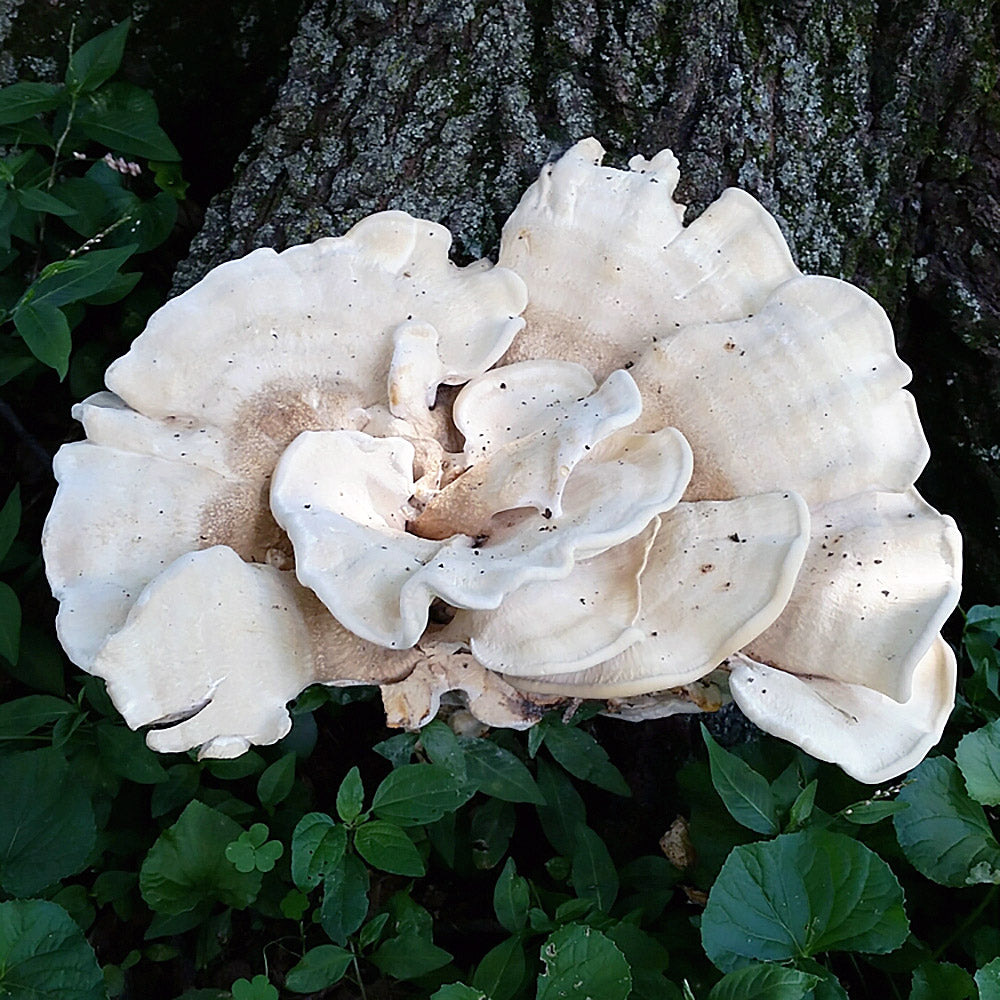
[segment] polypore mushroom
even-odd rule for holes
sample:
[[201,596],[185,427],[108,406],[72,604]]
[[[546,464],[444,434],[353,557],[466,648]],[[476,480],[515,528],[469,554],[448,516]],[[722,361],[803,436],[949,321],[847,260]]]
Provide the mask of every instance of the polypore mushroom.
[[[505,226],[500,267],[450,265],[447,230],[394,211],[372,216],[343,236],[277,254],[263,249],[219,269],[157,313],[127,355],[108,369],[108,388],[75,408],[88,440],[63,447],[55,461],[59,490],[44,531],[47,571],[61,606],[56,627],[71,660],[102,677],[130,725],[162,724],[147,737],[151,746],[225,757],[281,737],[291,725],[285,704],[309,683],[380,684],[389,722],[415,728],[433,717],[449,692],[483,723],[524,728],[560,698],[598,698],[629,719],[719,707],[727,688],[757,723],[872,781],[908,768],[936,741],[954,693],[954,660],[936,633],[957,599],[959,543],[953,523],[924,504],[911,487],[928,454],[886,317],[869,297],[841,282],[799,274],[774,221],[748,194],[729,191],[686,229],[673,195],[678,165],[670,152],[632,160],[629,172],[605,168],[597,141],[585,139],[542,173]],[[826,705],[821,724],[808,722],[816,704]]]

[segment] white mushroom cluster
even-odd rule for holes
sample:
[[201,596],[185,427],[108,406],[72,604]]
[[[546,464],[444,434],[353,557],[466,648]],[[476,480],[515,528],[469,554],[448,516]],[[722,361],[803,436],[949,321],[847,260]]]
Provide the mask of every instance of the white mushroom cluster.
[[63,446],[54,462],[59,487],[42,539],[61,641],[73,663],[103,678],[129,726],[150,726],[149,746],[222,758],[283,737],[291,725],[286,705],[308,684],[379,684],[390,723],[417,728],[451,702],[488,725],[526,727],[566,699],[595,698],[629,719],[716,707],[731,697],[757,725],[872,783],[912,768],[937,741],[954,700],[955,659],[938,632],[959,597],[960,538],[952,520],[929,507],[912,487],[929,454],[887,319],[875,301],[846,282],[800,274],[773,219],[750,195],[731,189],[686,228],[673,194],[679,175],[671,152],[631,160],[627,172],[603,166],[601,145],[587,138],[542,171],[504,227],[499,266],[450,264],[448,230],[397,211],[374,214],[342,236],[276,253],[265,248],[219,268],[161,309],[106,377],[107,388],[74,408],[87,440]]

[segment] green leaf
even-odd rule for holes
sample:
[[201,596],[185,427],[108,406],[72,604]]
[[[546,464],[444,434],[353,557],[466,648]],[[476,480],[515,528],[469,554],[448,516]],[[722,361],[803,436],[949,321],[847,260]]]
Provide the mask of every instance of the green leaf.
[[111,282],[121,266],[136,250],[136,243],[109,250],[92,250],[78,257],[55,262],[45,267],[36,281],[29,289],[22,301],[37,306],[42,303],[52,306],[59,306],[84,299],[105,289]]
[[514,859],[509,857],[494,887],[493,904],[500,925],[512,933],[516,933],[526,927],[530,902],[528,881],[517,874]]
[[352,952],[331,944],[311,948],[303,957],[287,974],[285,984],[286,989],[298,993],[310,993],[320,991],[338,982],[343,976],[352,962]]
[[140,784],[157,784],[168,780],[168,775],[160,761],[161,757],[148,748],[142,735],[121,725],[110,722],[102,722],[97,725],[95,730],[98,748],[105,763],[112,772]]
[[25,736],[48,724],[68,715],[75,714],[78,710],[75,705],[63,699],[48,695],[30,695],[0,705],[0,740],[15,739]]
[[367,916],[369,879],[368,872],[363,863],[353,854],[345,854],[324,880],[324,896],[321,908],[321,925],[334,943],[344,945],[349,935],[359,928]]
[[67,375],[72,344],[69,324],[64,313],[51,302],[42,301],[23,302],[16,307],[13,316],[15,327],[32,353],[39,361],[56,370],[61,380]]
[[240,978],[233,982],[231,992],[233,1000],[279,1000],[279,991],[269,981],[266,975],[258,974],[251,980]]
[[793,832],[805,826],[812,814],[815,802],[816,793],[818,788],[818,780],[814,779],[804,787],[795,799],[790,807],[786,832]]
[[857,825],[868,825],[876,823],[908,808],[907,803],[898,801],[880,800],[869,799],[858,802],[844,808],[838,814],[848,821]]
[[513,805],[498,799],[490,798],[474,810],[471,818],[469,834],[472,848],[473,860],[476,867],[482,870],[491,868],[498,863],[506,852],[515,827],[515,813]]
[[1000,958],[995,958],[977,972],[974,977],[979,991],[979,1000],[1000,1000]]
[[65,83],[74,95],[93,91],[118,71],[123,55],[125,42],[132,20],[127,18],[117,25],[81,45],[71,57],[65,76]]
[[263,806],[272,809],[287,797],[293,787],[295,776],[296,754],[288,753],[272,764],[262,773],[258,781],[257,794]]
[[720,796],[727,810],[736,821],[755,832],[771,835],[777,834],[779,830],[777,819],[778,805],[766,779],[743,761],[718,745],[705,726],[701,724],[702,735],[708,750],[713,785]]
[[96,826],[88,792],[58,751],[47,748],[0,758],[0,786],[3,790],[3,805],[0,809],[0,884],[7,893],[16,896],[34,895],[54,881],[82,871],[95,844]]
[[225,852],[228,845],[243,833],[238,824],[226,815],[194,800],[183,811],[175,824],[162,833],[147,854],[140,871],[140,892],[151,909],[168,914],[180,914],[195,908],[204,902],[218,901],[238,909],[246,907],[256,898],[261,886],[261,873],[257,871],[241,873],[225,860]]
[[364,798],[364,788],[358,767],[354,765],[344,778],[338,790],[336,800],[336,809],[341,820],[346,823],[353,822],[360,814],[363,808]]
[[356,830],[354,844],[361,857],[374,867],[390,873],[412,877],[418,877],[425,874],[425,866],[413,842],[399,826],[383,820],[372,820],[362,825]]
[[0,508],[0,560],[6,556],[18,532],[21,518],[20,484],[15,484],[2,508]]
[[337,824],[326,814],[315,812],[302,816],[295,828],[292,838],[291,873],[295,885],[304,892],[313,888],[338,866],[345,853],[347,842],[347,832],[343,825]]
[[628,920],[601,929],[624,955],[630,967],[633,980],[633,997],[668,1000],[679,996],[679,990],[665,979],[663,974],[670,962],[670,954],[660,942]]
[[955,753],[956,761],[964,777],[969,796],[984,805],[1000,805],[1000,718],[988,725],[966,735],[959,743]]
[[372,809],[379,817],[402,826],[420,825],[433,822],[448,812],[454,811],[474,793],[445,766],[437,764],[405,764],[395,769],[381,782],[374,795]]
[[628,797],[631,793],[621,773],[611,762],[606,752],[589,734],[578,728],[566,726],[560,721],[548,718],[541,723],[545,725],[545,744],[556,761],[572,775],[619,795]]
[[811,992],[819,977],[790,968],[773,965],[753,964],[727,974],[710,991],[707,1000],[803,1000],[811,996]]
[[617,871],[605,844],[598,834],[585,825],[580,825],[575,833],[575,849],[572,856],[571,880],[578,898],[591,901],[603,912],[609,913],[618,893],[619,883]]
[[466,777],[466,764],[464,746],[460,744],[458,738],[449,726],[439,720],[434,720],[420,730],[420,743],[429,759],[434,763],[443,765],[463,781]]
[[17,200],[22,207],[31,211],[43,212],[63,217],[72,215],[76,213],[76,209],[50,194],[38,188],[29,188],[20,190],[15,190],[14,194]]
[[370,957],[371,962],[384,973],[400,980],[414,979],[440,968],[451,961],[453,955],[423,938],[412,933],[407,933],[385,941]]
[[544,805],[545,800],[526,766],[512,753],[489,740],[475,739],[464,743],[467,772],[470,779],[485,794],[510,802],[525,802]]
[[976,984],[971,975],[960,967],[951,963],[926,962],[914,971],[909,1000],[977,1000],[978,994]]
[[488,951],[481,960],[475,970],[473,977],[473,985],[484,992],[492,1000],[511,1000],[517,993],[527,973],[527,959],[521,937],[516,935],[503,941]]
[[373,746],[373,750],[388,761],[394,769],[408,763],[412,757],[419,739],[418,733],[407,732],[397,734]]
[[0,89],[0,125],[9,125],[19,123],[57,107],[63,102],[65,93],[61,86],[42,82],[20,82]]
[[0,903],[0,995],[12,1000],[101,1000],[105,997],[104,978],[93,951],[78,926],[63,908],[54,903],[40,900],[14,900]]
[[907,803],[909,808],[893,817],[898,842],[910,863],[926,877],[947,886],[960,887],[977,882],[972,869],[984,864],[995,870],[1000,868],[1000,846],[994,836],[981,806],[968,797],[960,769],[947,758],[937,757],[923,761],[912,773],[898,796],[898,801]]
[[432,995],[430,1000],[492,1000],[481,991],[461,983],[453,983],[443,986]]
[[569,925],[554,932],[542,946],[540,955],[545,971],[538,977],[537,1000],[567,1000],[599,997],[603,1000],[625,1000],[632,988],[632,978],[628,963],[620,950],[603,933],[588,926]]
[[19,658],[20,635],[21,625],[21,610],[19,598],[12,588],[5,583],[0,582],[0,654],[10,662],[16,664]]
[[107,85],[93,96],[89,105],[81,107],[74,122],[85,135],[116,153],[165,162],[176,162],[182,158],[158,122],[158,114],[155,102],[149,93],[129,83],[119,82]]
[[586,811],[584,803],[569,777],[542,757],[538,759],[538,784],[546,802],[546,806],[539,806],[537,810],[543,831],[553,848],[561,855],[571,856],[575,848],[575,832],[578,826],[586,822]]
[[774,840],[737,847],[731,852],[712,888],[702,919],[702,940],[709,959],[723,971],[732,971],[756,960],[782,961],[834,950],[886,953],[901,945],[908,932],[901,887],[885,862],[864,845],[843,835],[813,828],[800,833],[784,834]]

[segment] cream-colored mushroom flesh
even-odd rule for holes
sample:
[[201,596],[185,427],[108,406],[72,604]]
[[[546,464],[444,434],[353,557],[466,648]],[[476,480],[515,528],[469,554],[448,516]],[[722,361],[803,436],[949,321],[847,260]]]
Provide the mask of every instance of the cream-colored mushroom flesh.
[[743,658],[733,661],[730,682],[733,698],[748,718],[765,731],[790,741],[819,759],[834,762],[859,781],[876,784],[894,778],[915,766],[939,740],[954,703],[956,676],[955,656],[950,646],[938,635],[912,672],[912,695],[902,703],[867,687],[819,677],[802,677]]
[[812,519],[812,537],[798,581],[783,613],[774,625],[747,645],[747,653],[754,659],[800,676],[819,677],[863,686],[901,702],[910,700],[912,673],[959,600],[961,569],[961,539],[953,520],[936,512],[913,489],[905,493],[866,493],[815,508]]
[[650,346],[633,370],[644,400],[643,426],[677,425],[686,434],[698,459],[686,499],[724,498],[782,489],[798,491],[811,506],[868,490],[904,491],[912,485],[930,455],[912,397],[901,388],[910,381],[910,370],[896,357],[891,327],[882,309],[869,296],[844,282],[822,277],[798,277],[776,288],[754,316],[734,321],[681,327],[675,334]]
[[270,567],[249,565],[229,548],[220,546],[181,556],[138,596],[125,625],[103,646],[94,663],[94,673],[105,678],[116,705],[132,728],[177,719],[174,725],[149,732],[148,741],[155,750],[174,751],[202,745],[202,756],[236,756],[255,743],[273,743],[290,730],[291,720],[285,707],[311,680],[311,640],[298,606],[297,588],[291,575]]
[[[505,670],[512,684],[525,691],[588,698],[621,698],[678,687],[704,676],[774,622],[788,601],[809,540],[809,512],[796,494],[769,494],[727,502],[682,504],[663,516],[640,578],[642,609],[635,624],[643,639],[596,666],[575,672]],[[582,606],[576,610],[582,620],[589,609]]]
[[773,289],[798,273],[775,221],[750,195],[731,189],[688,227],[681,227],[683,207],[671,199],[678,179],[677,160],[666,150],[649,160],[634,157],[627,172],[603,166],[604,148],[592,137],[576,144],[555,163],[545,166],[504,226],[499,263],[516,271],[529,287],[525,329],[512,344],[507,361],[554,358],[584,363],[598,379],[635,362],[654,337],[665,336],[682,324],[740,319],[757,312]]

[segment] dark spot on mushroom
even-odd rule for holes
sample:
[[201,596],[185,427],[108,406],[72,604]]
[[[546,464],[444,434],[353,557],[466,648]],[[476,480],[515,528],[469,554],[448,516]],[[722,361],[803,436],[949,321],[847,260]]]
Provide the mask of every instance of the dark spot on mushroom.
[[710,572],[714,569],[714,565],[710,563],[702,564],[700,568],[701,573],[705,574]]

